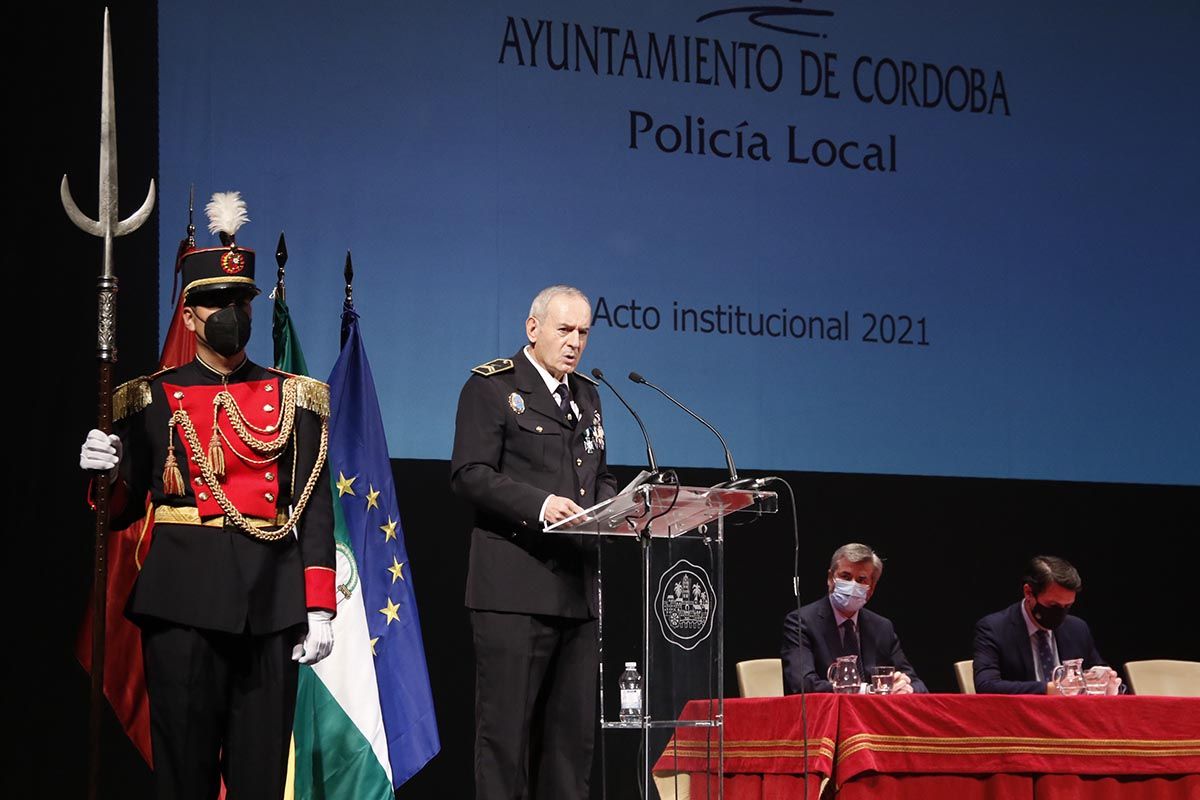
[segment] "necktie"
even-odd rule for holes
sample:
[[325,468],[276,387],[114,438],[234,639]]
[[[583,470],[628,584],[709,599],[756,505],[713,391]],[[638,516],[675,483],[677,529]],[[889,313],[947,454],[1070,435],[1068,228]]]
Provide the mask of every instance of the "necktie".
[[1040,629],[1035,632],[1035,643],[1041,674],[1041,680],[1046,681],[1052,680],[1054,670],[1056,666],[1053,650],[1051,644],[1049,632],[1045,630]]
[[861,662],[862,660],[860,652],[859,641],[854,621],[851,619],[843,623],[841,627],[843,638],[843,648],[842,655],[849,655],[860,656],[855,664],[857,670],[861,680],[864,670],[864,666]]
[[842,624],[842,640],[843,648],[842,655],[860,655],[859,642],[854,622],[851,618]]
[[568,424],[574,427],[574,415],[571,406],[571,398],[569,389],[566,384],[559,384],[555,390],[555,394],[558,399],[559,408]]

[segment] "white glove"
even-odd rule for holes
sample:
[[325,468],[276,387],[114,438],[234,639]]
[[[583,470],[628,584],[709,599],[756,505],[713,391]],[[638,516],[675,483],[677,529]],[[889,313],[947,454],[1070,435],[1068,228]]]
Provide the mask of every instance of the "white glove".
[[108,471],[110,483],[116,479],[116,468],[119,464],[122,456],[122,443],[118,436],[111,434],[106,434],[97,429],[91,429],[84,440],[80,453],[80,467],[85,470],[102,472]]
[[328,611],[322,610],[308,611],[308,631],[295,646],[292,653],[292,660],[309,665],[315,664],[329,655],[333,647],[332,614]]

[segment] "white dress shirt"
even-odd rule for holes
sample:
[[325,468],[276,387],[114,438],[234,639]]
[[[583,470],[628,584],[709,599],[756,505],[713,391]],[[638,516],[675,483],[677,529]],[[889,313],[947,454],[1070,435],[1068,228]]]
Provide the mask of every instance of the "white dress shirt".
[[[522,349],[525,356],[534,367],[542,378],[555,403],[558,404],[559,400],[556,390],[560,385],[567,387],[568,395],[572,397],[571,402],[572,413],[579,419],[579,410],[573,396],[570,392],[566,373],[561,380],[556,380],[533,356],[529,345]],[[548,495],[544,501],[539,512],[539,522],[545,523],[545,515],[546,507],[552,495]]]
[[[1042,682],[1049,682],[1053,677],[1043,675],[1036,640],[1037,632],[1042,629],[1029,614],[1025,602],[1021,602],[1021,609],[1026,625],[1035,671],[1035,679]],[[1057,666],[1060,662],[1055,637],[1052,631],[1047,630],[1054,662]]]

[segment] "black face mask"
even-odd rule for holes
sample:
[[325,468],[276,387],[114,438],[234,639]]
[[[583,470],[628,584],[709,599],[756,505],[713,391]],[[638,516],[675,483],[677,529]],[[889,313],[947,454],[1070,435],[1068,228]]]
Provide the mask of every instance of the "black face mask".
[[1035,604],[1030,615],[1043,627],[1052,631],[1060,627],[1069,613],[1070,607],[1054,606],[1045,606],[1035,601]]
[[232,305],[223,308],[209,316],[204,322],[206,336],[202,340],[217,353],[228,358],[244,350],[251,336],[251,318],[241,305]]

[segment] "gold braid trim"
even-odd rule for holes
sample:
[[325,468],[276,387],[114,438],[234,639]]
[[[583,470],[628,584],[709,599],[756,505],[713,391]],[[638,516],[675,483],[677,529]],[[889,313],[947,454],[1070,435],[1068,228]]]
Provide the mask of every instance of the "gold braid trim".
[[[792,759],[802,759],[804,755],[804,749],[798,746],[787,748],[771,748],[767,749],[731,747],[726,746],[724,750],[725,758]],[[705,747],[689,747],[669,748],[664,751],[664,755],[682,758],[705,758],[716,747]],[[830,746],[819,746],[813,743],[808,749],[808,756],[810,760],[823,757],[832,760],[834,755],[834,748]]]
[[[225,518],[221,516],[201,518],[197,507],[187,506],[173,506],[161,505],[151,507],[155,524],[183,524],[208,527],[223,527]],[[287,519],[286,515],[277,511],[276,515],[270,519],[250,517],[246,518],[248,522],[256,527],[273,527],[283,525]]]
[[[324,423],[321,427],[320,445],[317,457],[301,495],[294,505],[291,513],[282,527],[275,530],[262,530],[255,528],[247,518],[242,515],[225,494],[200,443],[196,430],[190,418],[184,410],[180,409],[173,413],[171,421],[182,429],[202,475],[216,501],[230,522],[252,538],[268,542],[278,541],[290,534],[298,523],[315,487],[326,460],[328,447],[328,428]],[[282,441],[286,444],[288,439],[281,436]]]
[[295,390],[296,404],[318,415],[323,419],[327,419],[330,415],[330,401],[328,385],[318,380],[302,376],[289,376],[283,381],[285,393],[289,384],[294,384]]
[[1200,754],[1200,749],[1186,748],[1160,749],[1123,748],[1065,747],[1042,746],[1033,748],[1007,745],[971,747],[891,744],[873,744],[869,742],[863,742],[838,752],[837,764],[860,751],[916,753],[927,755],[1049,755],[1114,756],[1156,758],[1171,757],[1195,757]]
[[141,529],[134,553],[136,567],[139,573],[143,566],[140,554],[143,542],[147,532],[151,528],[152,516],[155,509],[152,503],[147,503],[147,508],[146,513],[143,519]]
[[[260,466],[270,464],[278,460],[283,456],[283,452],[281,451],[261,459],[256,459],[251,457],[238,451],[234,443],[227,434],[223,430],[218,428],[220,438],[234,455],[244,463],[251,465]],[[216,465],[214,461],[214,471],[216,471]],[[293,430],[293,439],[295,435],[295,430]]]
[[230,284],[245,284],[255,289],[255,294],[260,293],[252,277],[225,275],[223,276],[213,277],[195,280],[185,286],[183,293],[185,298],[193,291],[201,290],[208,286]]
[[840,744],[837,763],[863,750],[878,752],[910,752],[934,755],[1000,754],[1009,755],[1101,755],[1138,756],[1150,758],[1200,755],[1200,740],[1178,740],[1098,739],[998,736],[974,737],[929,737],[864,733],[850,736]]
[[259,454],[280,452],[287,446],[294,422],[297,399],[295,386],[284,380],[280,401],[283,412],[276,437],[270,441],[261,440],[254,436],[251,430],[266,432],[251,425],[246,421],[236,401],[227,389],[217,394],[213,401],[216,409],[224,408],[227,416],[242,442]]
[[1043,746],[1047,745],[1058,746],[1065,745],[1080,746],[1097,745],[1106,746],[1115,745],[1145,747],[1177,747],[1181,746],[1200,747],[1200,739],[1131,739],[1004,736],[1003,735],[963,737],[899,735],[866,732],[853,735],[843,740],[842,744],[855,744],[861,741],[871,740],[890,743],[926,743],[940,745],[950,744],[1017,745]]
[[[802,758],[805,747],[805,740],[738,740],[726,739],[724,749],[726,757],[749,758]],[[681,740],[671,739],[664,751],[664,755],[677,756],[684,758],[703,758],[714,748],[704,740]],[[832,759],[835,751],[835,741],[829,737],[809,739],[807,745],[809,758],[824,757]]]

